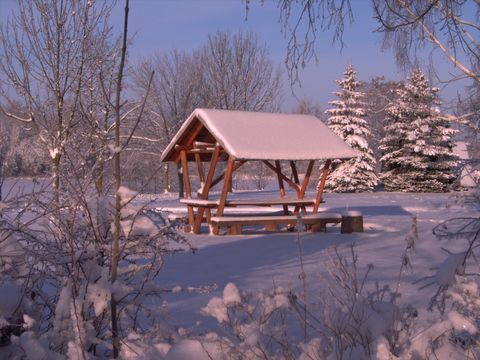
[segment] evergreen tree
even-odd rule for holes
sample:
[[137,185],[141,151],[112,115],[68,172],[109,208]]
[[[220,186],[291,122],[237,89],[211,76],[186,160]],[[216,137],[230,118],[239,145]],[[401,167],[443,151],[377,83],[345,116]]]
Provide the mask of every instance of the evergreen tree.
[[359,84],[356,79],[356,73],[352,65],[348,65],[344,75],[344,79],[338,81],[341,91],[334,93],[339,99],[328,103],[335,107],[325,112],[330,116],[328,120],[328,126],[349,145],[359,153],[357,158],[344,161],[337,161],[333,163],[332,169],[327,182],[327,189],[332,191],[341,192],[352,192],[371,191],[378,182],[377,176],[375,172],[375,160],[367,139],[370,135],[370,131],[367,122],[364,118],[366,114],[366,104],[361,100],[364,95],[361,91],[357,91]]
[[397,90],[397,100],[387,108],[387,114],[385,136],[381,141],[380,148],[384,154],[381,159],[383,165],[381,178],[385,185],[385,189],[389,191],[436,192],[448,191],[455,179],[454,170],[456,166],[456,161],[452,150],[454,145],[453,137],[457,131],[450,127],[449,120],[440,113],[439,107],[441,103],[438,97],[438,89],[430,86],[423,73],[418,68],[412,74],[403,88]]

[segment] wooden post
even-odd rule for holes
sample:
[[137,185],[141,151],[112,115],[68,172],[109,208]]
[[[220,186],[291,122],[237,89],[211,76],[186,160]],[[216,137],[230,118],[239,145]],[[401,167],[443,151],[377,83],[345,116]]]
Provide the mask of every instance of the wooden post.
[[[186,150],[182,149],[180,152],[183,179],[185,191],[186,198],[189,199],[191,198],[191,188],[188,169],[187,157]],[[194,216],[193,207],[190,205],[187,206],[188,216],[188,222],[190,226],[192,226],[194,222]]]
[[[213,176],[214,178],[216,168],[221,150],[221,147],[217,144],[211,158],[210,165],[202,192],[200,197],[203,200],[209,199],[208,198],[209,191],[211,187]],[[199,206],[195,219],[193,228],[193,232],[197,234],[200,232],[201,225],[205,208]],[[207,221],[210,217],[209,209],[207,211]]]
[[[224,209],[225,206],[231,179],[235,162],[235,158],[232,156],[230,156],[227,163],[227,166],[224,179],[224,182],[221,195],[219,204],[216,215],[217,217],[221,217],[223,215]],[[213,229],[213,233],[214,235],[218,235],[218,227],[217,227]]]
[[321,180],[319,186],[316,199],[313,210],[313,214],[317,214],[319,206],[321,202],[327,176],[329,171],[329,167],[332,161],[328,159],[325,164],[324,167],[322,174]]

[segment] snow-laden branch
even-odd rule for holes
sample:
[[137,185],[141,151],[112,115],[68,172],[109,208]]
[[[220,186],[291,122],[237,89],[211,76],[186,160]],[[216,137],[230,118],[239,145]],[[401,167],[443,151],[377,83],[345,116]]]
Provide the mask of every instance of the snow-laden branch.
[[11,118],[22,122],[29,123],[33,122],[34,120],[33,113],[32,115],[31,113],[29,118],[23,118],[16,115],[12,113],[8,112],[3,109],[2,110],[5,115]]
[[120,120],[122,121],[126,119],[131,113],[141,107],[141,104],[138,104],[136,105],[125,113],[126,114],[123,114]]
[[[130,139],[141,140],[142,140],[150,142],[160,142],[163,140],[158,138],[156,139],[150,138],[142,136],[138,136],[134,135],[130,137],[132,138]],[[121,138],[127,138],[130,136],[123,135],[125,136],[121,136]]]

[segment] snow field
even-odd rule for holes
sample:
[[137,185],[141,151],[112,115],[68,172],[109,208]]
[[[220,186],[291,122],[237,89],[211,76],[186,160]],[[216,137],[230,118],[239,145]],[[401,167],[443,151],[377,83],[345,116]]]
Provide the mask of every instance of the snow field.
[[[457,206],[448,206],[450,194],[381,193],[358,194],[325,194],[326,202],[322,210],[330,212],[342,212],[346,210],[361,211],[364,217],[364,233],[340,234],[339,225],[329,226],[327,233],[300,233],[309,300],[318,297],[326,276],[334,248],[338,247],[340,253],[348,254],[350,244],[354,244],[359,257],[360,273],[365,273],[368,264],[374,264],[366,286],[373,288],[375,281],[395,287],[401,263],[401,255],[406,245],[405,239],[412,225],[412,217],[416,216],[418,223],[418,239],[412,259],[413,272],[404,270],[400,286],[402,296],[400,303],[413,305],[421,310],[427,307],[431,289],[418,290],[425,283],[412,283],[435,273],[433,269],[445,260],[446,254],[440,247],[445,247],[454,252],[464,249],[464,240],[438,241],[432,233],[432,228],[442,221],[452,217],[475,215],[474,210]],[[211,320],[201,315],[200,309],[205,308],[213,297],[221,298],[226,284],[233,283],[241,291],[271,290],[275,286],[290,288],[298,292],[301,284],[298,278],[300,267],[296,243],[297,233],[264,233],[260,232],[247,235],[232,236],[186,235],[192,245],[199,250],[194,254],[186,253],[168,258],[158,281],[165,287],[217,285],[219,290],[208,294],[191,294],[177,293],[166,296],[172,316],[181,326],[190,327],[199,325],[207,328],[212,325]],[[178,212],[183,209],[176,204],[175,198],[156,203],[164,209]],[[252,196],[249,194],[237,193],[233,196]]]

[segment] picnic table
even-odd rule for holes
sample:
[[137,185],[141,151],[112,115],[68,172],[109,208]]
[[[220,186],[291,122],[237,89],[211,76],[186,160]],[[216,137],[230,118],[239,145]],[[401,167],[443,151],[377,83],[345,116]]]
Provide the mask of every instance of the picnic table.
[[[250,199],[226,199],[224,206],[228,208],[234,208],[252,206],[265,207],[282,206],[283,211],[263,213],[251,212],[247,214],[243,213],[228,214],[217,216],[211,212],[216,210],[220,204],[221,200],[194,199],[191,198],[187,199],[181,199],[180,202],[191,208],[194,215],[193,222],[193,232],[199,232],[201,224],[206,221],[213,234],[217,234],[219,226],[227,226],[227,233],[233,235],[241,233],[242,226],[247,225],[265,225],[267,230],[275,230],[278,224],[283,224],[292,227],[298,220],[298,215],[300,210],[302,213],[302,220],[305,225],[311,225],[312,229],[317,231],[325,228],[326,223],[339,223],[341,220],[341,214],[307,214],[306,206],[315,206],[316,199],[302,198],[304,199],[292,198]],[[289,210],[289,205],[294,207],[293,213]]]

